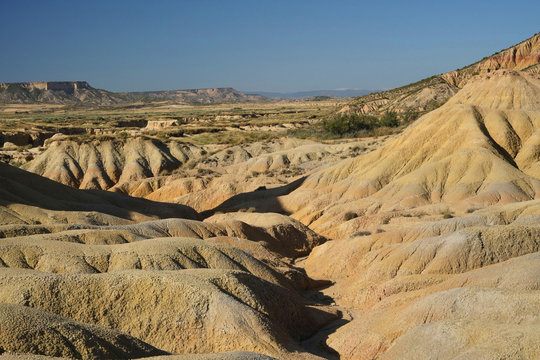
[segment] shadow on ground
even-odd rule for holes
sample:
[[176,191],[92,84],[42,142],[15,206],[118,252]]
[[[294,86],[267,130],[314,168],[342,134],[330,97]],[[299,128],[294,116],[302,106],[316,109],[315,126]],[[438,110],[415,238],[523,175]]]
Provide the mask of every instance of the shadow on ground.
[[331,360],[340,360],[340,354],[327,345],[328,337],[340,327],[348,323],[352,318],[345,310],[335,305],[333,298],[323,293],[323,290],[333,285],[330,281],[325,281],[320,284],[326,284],[321,287],[305,291],[303,294],[304,297],[310,305],[325,307],[328,309],[332,309],[336,316],[330,321],[323,326],[308,338],[303,340],[301,343],[302,347],[312,354]]
[[304,176],[286,185],[270,189],[260,188],[254,191],[238,194],[228,199],[213,209],[201,212],[201,216],[204,218],[210,217],[216,213],[222,213],[244,211],[264,213],[265,212],[272,212],[287,215],[291,214],[283,208],[278,198],[287,195],[301,186],[307,177]]
[[46,178],[0,162],[0,207],[18,204],[55,211],[73,211],[98,212],[126,219],[132,219],[135,212],[149,216],[161,218],[174,218],[199,219],[199,214],[191,208],[184,205],[152,201],[103,190],[81,190],[70,187]]

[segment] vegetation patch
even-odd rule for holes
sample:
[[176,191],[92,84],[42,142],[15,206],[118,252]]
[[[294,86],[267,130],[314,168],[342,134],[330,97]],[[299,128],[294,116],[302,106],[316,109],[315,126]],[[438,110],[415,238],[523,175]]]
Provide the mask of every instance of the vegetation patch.
[[400,125],[405,124],[417,118],[415,114],[407,113],[407,116],[400,116],[396,113],[391,111],[387,111],[379,117],[369,115],[349,114],[341,114],[327,118],[319,122],[308,128],[302,128],[291,130],[287,133],[291,136],[302,138],[311,138],[321,140],[329,139],[350,138],[369,137],[386,135],[394,133]]

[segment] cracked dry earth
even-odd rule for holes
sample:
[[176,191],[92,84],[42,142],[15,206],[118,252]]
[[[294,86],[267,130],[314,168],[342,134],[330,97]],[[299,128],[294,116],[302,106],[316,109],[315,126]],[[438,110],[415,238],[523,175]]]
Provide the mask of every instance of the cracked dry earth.
[[[540,359],[540,76],[516,71],[503,70],[475,77],[440,108],[427,114],[393,137],[327,145],[299,140],[276,140],[214,151],[153,143],[116,145],[109,143],[79,145],[57,138],[43,154],[23,167],[31,172],[0,164],[0,359],[95,358],[208,359]],[[163,174],[164,167],[179,168],[192,158],[198,165],[183,172]]]

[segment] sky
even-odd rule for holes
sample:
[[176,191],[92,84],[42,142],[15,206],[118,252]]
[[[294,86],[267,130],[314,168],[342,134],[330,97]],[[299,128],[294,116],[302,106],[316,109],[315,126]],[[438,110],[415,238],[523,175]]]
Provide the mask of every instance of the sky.
[[0,82],[85,80],[95,87],[115,91],[133,91],[222,87],[232,87],[244,91],[268,91],[287,92],[326,89],[389,89],[462,67],[522,41],[540,31],[540,1],[505,0],[397,1],[242,0],[112,1],[0,0]]

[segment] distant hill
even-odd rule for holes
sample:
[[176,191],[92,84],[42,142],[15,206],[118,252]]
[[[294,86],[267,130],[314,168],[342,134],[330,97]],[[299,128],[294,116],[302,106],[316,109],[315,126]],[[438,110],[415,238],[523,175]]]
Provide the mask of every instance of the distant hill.
[[180,102],[204,104],[220,103],[260,102],[269,100],[267,97],[256,94],[245,94],[232,88],[210,88],[206,89],[174,90],[157,91],[137,92],[118,93],[136,100],[149,101],[161,101],[168,100]]
[[348,97],[353,97],[366,95],[371,93],[375,90],[346,89],[341,90],[318,90],[295,92],[284,93],[278,92],[250,92],[247,94],[256,94],[271,98],[295,99],[315,97],[318,96],[327,96],[343,98]]
[[33,104],[40,103],[74,105],[107,105],[127,103],[141,101],[172,101],[178,103],[201,104],[254,102],[271,101],[267,98],[259,95],[246,95],[232,88],[220,88],[139,92],[128,92],[118,93],[94,88],[85,81],[63,81],[61,82],[32,82],[10,83],[0,83],[0,103],[21,104]]
[[389,110],[400,112],[411,110],[421,111],[430,110],[439,106],[445,102],[467,83],[474,76],[490,73],[499,69],[505,69],[525,71],[531,73],[540,73],[540,32],[525,41],[494,54],[466,67],[440,75],[436,75],[408,85],[391,90],[374,93],[355,99],[338,112],[343,113],[376,114]]

